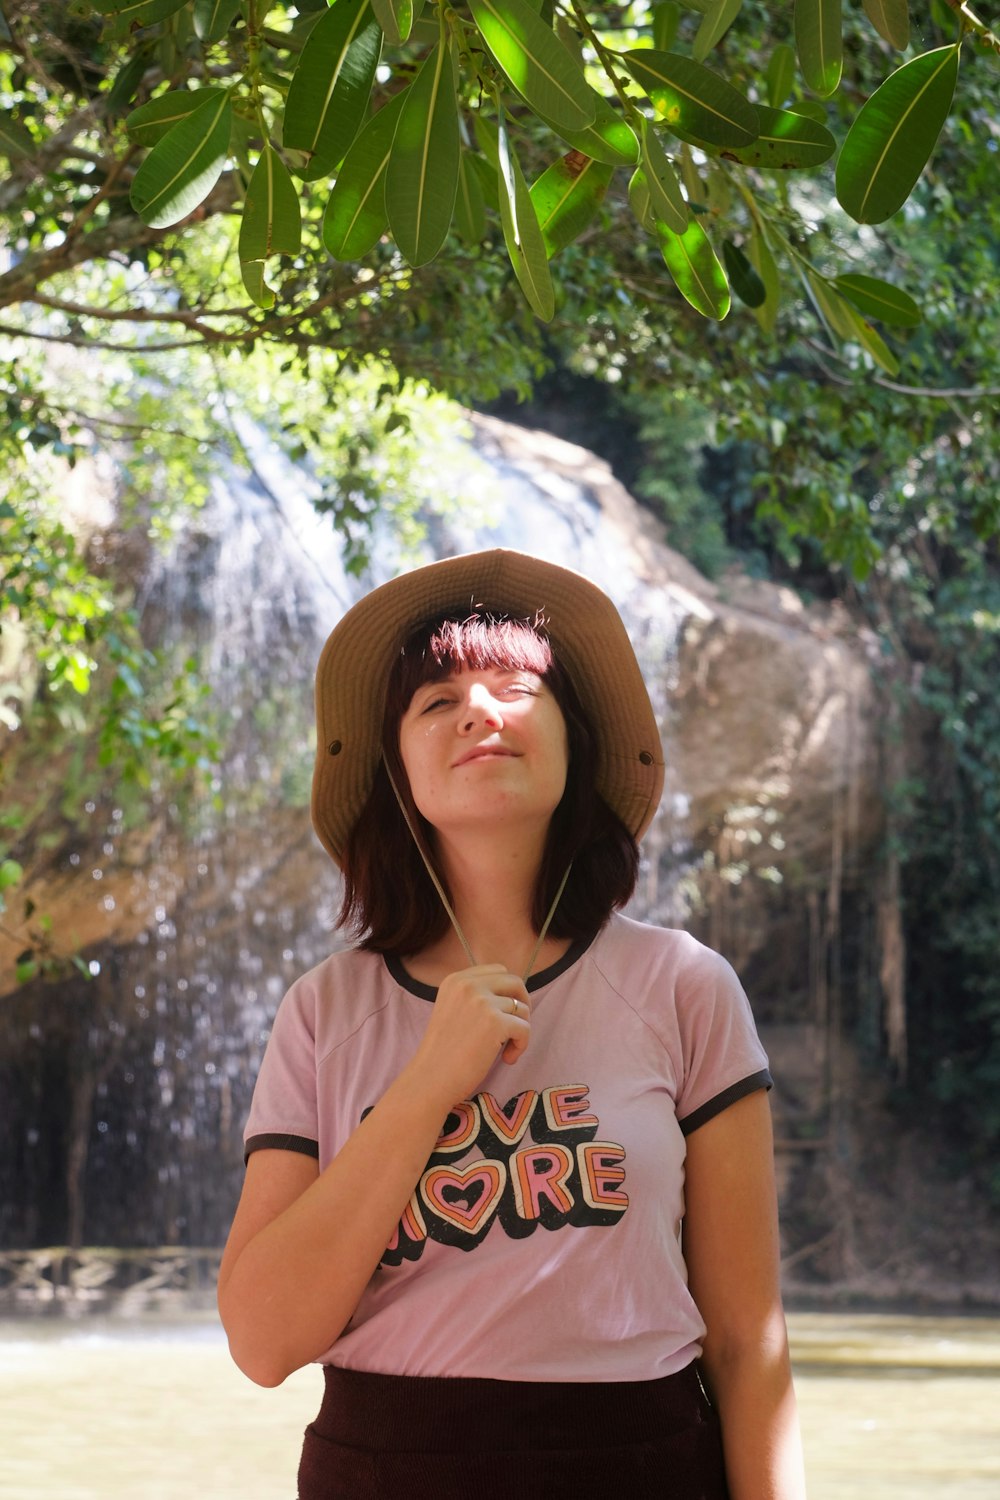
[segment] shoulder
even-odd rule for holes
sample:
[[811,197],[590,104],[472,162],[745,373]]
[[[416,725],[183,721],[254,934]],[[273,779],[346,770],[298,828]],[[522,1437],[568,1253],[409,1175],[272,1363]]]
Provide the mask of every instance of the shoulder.
[[365,1017],[386,1004],[392,983],[381,954],[350,948],[335,952],[296,979],[283,997],[275,1017],[273,1036],[294,1031],[307,1034],[321,1056],[362,1022]]
[[618,915],[612,917],[591,948],[592,962],[605,984],[657,1033],[667,1046],[688,1047],[705,1030],[728,1029],[735,1022],[742,1024],[750,1019],[750,1006],[736,971],[722,955],[682,930],[657,927]]
[[681,929],[660,927],[615,914],[609,920],[595,941],[592,951],[595,959],[609,975],[617,973],[627,977],[631,989],[645,973],[662,985],[666,982],[678,990],[736,980],[735,972],[723,956]]

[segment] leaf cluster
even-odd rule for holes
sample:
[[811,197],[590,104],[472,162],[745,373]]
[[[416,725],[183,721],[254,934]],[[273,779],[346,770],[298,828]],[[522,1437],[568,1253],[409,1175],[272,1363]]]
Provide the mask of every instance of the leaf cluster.
[[[911,327],[921,314],[900,286],[862,272],[832,276],[815,265],[795,185],[822,174],[846,123],[835,188],[845,212],[866,225],[897,214],[922,173],[948,115],[966,34],[990,41],[983,23],[938,15],[946,33],[920,37],[921,50],[886,75],[889,50],[911,47],[905,0],[870,5],[861,29],[828,0],[796,0],[793,29],[754,0],[588,6],[575,0],[471,0],[467,7],[359,0],[294,4],[102,0],[73,8],[47,36],[41,25],[54,9],[35,1],[12,27],[11,107],[0,115],[0,143],[11,163],[11,199],[50,196],[45,213],[78,240],[152,244],[175,225],[182,240],[212,214],[241,212],[235,246],[245,294],[266,318],[186,319],[200,337],[240,339],[278,332],[275,304],[327,312],[373,279],[471,255],[479,267],[502,253],[532,311],[549,321],[564,298],[566,252],[607,225],[635,246],[648,246],[679,296],[709,320],[727,316],[734,294],[773,330],[782,276],[800,277],[831,340],[858,348],[890,374],[898,363],[880,328]],[[31,285],[39,266],[27,266],[6,288],[8,297]],[[344,269],[339,278],[322,268],[322,246]],[[85,107],[66,120],[66,100]],[[60,139],[52,109],[66,121]]]

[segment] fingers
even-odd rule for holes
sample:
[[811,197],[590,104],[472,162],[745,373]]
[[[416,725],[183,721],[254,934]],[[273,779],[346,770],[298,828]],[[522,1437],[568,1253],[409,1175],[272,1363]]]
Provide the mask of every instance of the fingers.
[[506,1063],[513,1064],[526,1051],[530,1038],[530,1001],[525,990],[523,996],[519,994],[512,996],[508,1005],[502,1001],[502,1021],[505,1034],[501,1042],[501,1057]]
[[521,1023],[522,1030],[519,1034],[511,1035],[502,1045],[501,1060],[509,1065],[517,1062],[527,1049],[530,1038],[530,1028],[526,1022]]
[[509,1063],[517,1061],[529,1045],[531,1004],[524,982],[500,964],[474,966],[448,975],[439,986],[430,1022],[418,1052],[418,1061],[436,1088],[447,1089],[450,1101],[471,1095],[500,1055]]
[[[506,1042],[517,1042],[517,1056],[526,1048],[530,1033],[531,1005],[529,996],[523,982],[515,975],[504,973],[493,983],[492,992],[496,1000]],[[511,1062],[517,1057],[511,1057]]]
[[438,1004],[486,1004],[500,1016],[522,1021],[530,1019],[531,1003],[524,981],[500,964],[477,966],[451,974],[442,983],[438,991]]

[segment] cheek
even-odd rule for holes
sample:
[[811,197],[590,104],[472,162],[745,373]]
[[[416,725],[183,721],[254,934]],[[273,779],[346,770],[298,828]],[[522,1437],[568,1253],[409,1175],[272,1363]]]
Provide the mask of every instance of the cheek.
[[415,802],[419,803],[422,793],[433,785],[435,780],[435,761],[440,725],[435,722],[423,723],[419,722],[408,727],[401,733],[399,745],[400,756]]
[[560,713],[557,724],[552,724],[550,738],[550,759],[552,784],[557,787],[560,798],[564,789],[568,773],[569,754],[568,739],[565,723]]

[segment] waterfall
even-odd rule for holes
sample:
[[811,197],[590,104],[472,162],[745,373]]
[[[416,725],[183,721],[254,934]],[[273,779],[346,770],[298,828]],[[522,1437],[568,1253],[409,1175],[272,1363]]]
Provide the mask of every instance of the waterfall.
[[[338,874],[312,834],[308,808],[314,746],[312,679],[322,642],[346,609],[368,589],[414,563],[497,545],[525,550],[584,573],[611,595],[629,628],[662,729],[668,769],[663,804],[646,838],[633,914],[671,926],[687,921],[691,894],[706,901],[703,932],[738,963],[761,1015],[801,1037],[815,1000],[810,975],[812,888],[783,883],[782,869],[830,869],[830,828],[854,828],[848,873],[860,888],[879,823],[875,714],[864,656],[829,616],[807,609],[785,589],[730,578],[726,598],[691,567],[594,454],[552,437],[476,415],[466,444],[440,456],[440,492],[422,507],[425,535],[416,547],[382,520],[372,528],[370,568],[360,579],[349,569],[334,527],[312,507],[317,483],[250,428],[240,433],[251,464],[220,477],[205,507],[185,514],[166,550],[148,552],[136,593],[144,637],[182,662],[193,653],[211,690],[208,706],[226,749],[209,799],[186,813],[155,790],[138,825],[110,794],[89,796],[72,824],[48,824],[27,884],[39,912],[51,912],[57,939],[81,942],[95,977],[10,990],[0,1014],[0,1088],[20,1129],[0,1149],[0,1236],[10,1248],[64,1242],[68,1221],[89,1244],[212,1246],[224,1239],[242,1177],[241,1129],[274,1011],[289,983],[337,945]],[[811,1072],[798,1080],[807,1124],[818,1087]],[[0,968],[11,972],[15,949],[0,936]]]

